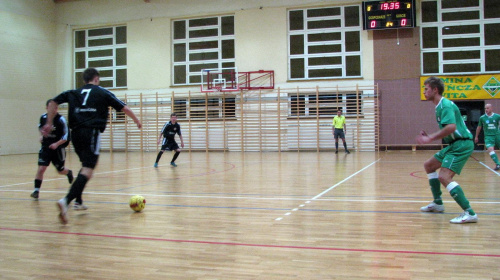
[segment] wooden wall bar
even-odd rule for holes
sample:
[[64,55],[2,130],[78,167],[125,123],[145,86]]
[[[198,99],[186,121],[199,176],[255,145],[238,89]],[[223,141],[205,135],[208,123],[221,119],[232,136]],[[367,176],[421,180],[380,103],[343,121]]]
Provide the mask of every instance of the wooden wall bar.
[[346,119],[347,128],[346,139],[349,149],[359,151],[377,151],[379,147],[379,124],[378,91],[376,87],[362,87],[357,85],[350,87],[280,88],[272,90],[206,93],[198,92],[180,92],[126,95],[124,101],[132,108],[143,124],[143,130],[137,130],[134,123],[119,112],[110,111],[110,121],[107,129],[102,136],[102,150],[129,151],[158,151],[157,139],[162,126],[169,121],[171,113],[176,111],[182,131],[186,150],[195,151],[310,151],[333,150],[335,146],[331,124],[337,108],[342,108]]

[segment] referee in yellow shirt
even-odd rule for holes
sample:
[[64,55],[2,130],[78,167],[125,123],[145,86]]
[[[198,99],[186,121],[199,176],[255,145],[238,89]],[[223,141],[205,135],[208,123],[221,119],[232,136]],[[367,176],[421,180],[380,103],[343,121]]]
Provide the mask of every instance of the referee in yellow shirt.
[[348,154],[350,153],[348,149],[347,150],[347,145],[345,139],[345,134],[344,132],[346,131],[345,126],[345,116],[342,115],[342,111],[340,108],[337,112],[337,117],[336,115],[333,119],[332,128],[332,132],[334,136],[335,142],[336,151],[335,152],[337,155],[338,151],[338,139],[341,138],[345,149],[345,153]]

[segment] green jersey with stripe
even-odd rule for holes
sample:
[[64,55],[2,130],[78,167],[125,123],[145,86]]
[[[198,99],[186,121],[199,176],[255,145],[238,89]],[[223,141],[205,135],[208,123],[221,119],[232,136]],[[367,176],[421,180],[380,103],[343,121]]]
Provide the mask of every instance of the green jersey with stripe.
[[500,120],[500,115],[495,113],[494,113],[490,116],[489,117],[486,113],[480,117],[478,126],[483,128],[485,137],[486,136],[495,136],[498,132]]
[[436,115],[436,119],[439,125],[440,129],[449,124],[456,124],[456,130],[451,134],[443,138],[444,143],[450,143],[462,139],[473,139],[473,135],[468,129],[464,121],[461,116],[459,108],[451,101],[443,97],[437,105],[435,109]]

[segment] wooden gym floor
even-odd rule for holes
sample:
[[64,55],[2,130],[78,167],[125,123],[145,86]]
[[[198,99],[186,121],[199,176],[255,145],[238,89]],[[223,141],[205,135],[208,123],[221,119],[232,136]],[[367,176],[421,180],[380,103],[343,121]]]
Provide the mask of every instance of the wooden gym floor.
[[[67,177],[58,175],[53,167],[47,169],[39,201],[34,201],[28,196],[32,191],[37,159],[37,154],[0,156],[0,243],[0,279],[500,279],[500,174],[490,169],[493,164],[486,152],[475,152],[457,180],[479,216],[479,224],[451,225],[448,220],[463,212],[443,188],[446,211],[442,214],[421,213],[418,209],[431,201],[431,195],[422,163],[435,151],[355,152],[347,156],[341,151],[337,156],[332,152],[240,153],[182,152],[177,161],[178,168],[169,167],[171,153],[165,153],[158,168],[152,168],[156,153],[102,153],[94,178],[88,184],[83,197],[88,211],[69,210],[69,225],[60,225],[55,202],[66,194],[68,187]],[[134,213],[128,206],[128,199],[135,194],[141,194],[148,200],[144,212]],[[66,165],[77,173],[79,166],[77,155],[70,153]]]

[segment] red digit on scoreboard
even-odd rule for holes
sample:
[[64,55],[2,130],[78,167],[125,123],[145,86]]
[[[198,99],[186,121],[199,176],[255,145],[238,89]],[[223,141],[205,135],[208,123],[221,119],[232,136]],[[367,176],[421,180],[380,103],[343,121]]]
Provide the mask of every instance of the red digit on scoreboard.
[[404,17],[401,21],[401,26],[406,26],[407,22],[407,19],[405,18]]
[[376,26],[376,22],[377,21],[373,20],[371,21],[370,22],[370,28],[375,28]]

